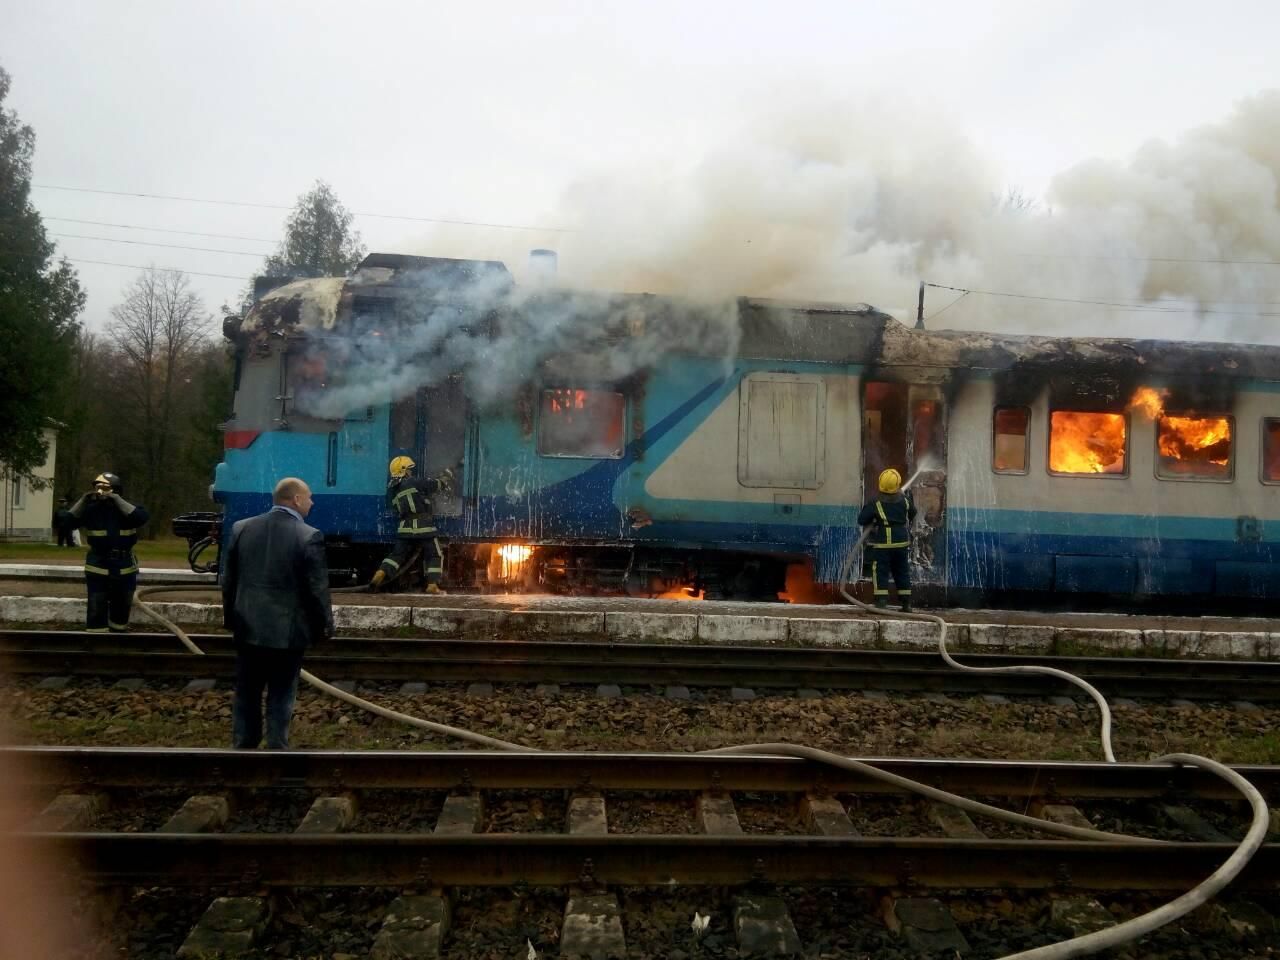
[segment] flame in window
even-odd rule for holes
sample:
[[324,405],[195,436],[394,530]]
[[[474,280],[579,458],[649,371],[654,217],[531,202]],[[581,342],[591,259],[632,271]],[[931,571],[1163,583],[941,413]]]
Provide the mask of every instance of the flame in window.
[[1228,417],[1204,416],[1189,412],[1176,415],[1165,415],[1165,401],[1169,391],[1140,386],[1135,392],[1129,406],[1157,422],[1157,439],[1161,473],[1197,476],[1227,476],[1229,469],[1231,446],[1231,421]]
[[1093,474],[1116,474],[1125,472],[1125,460],[1127,423],[1124,414],[1060,411],[1051,413],[1051,423],[1049,453],[1051,470],[1059,473],[1088,475]]
[[1161,469],[1176,473],[1207,476],[1225,476],[1228,471],[1231,449],[1231,421],[1226,417],[1164,416],[1159,420],[1158,443],[1161,460]]

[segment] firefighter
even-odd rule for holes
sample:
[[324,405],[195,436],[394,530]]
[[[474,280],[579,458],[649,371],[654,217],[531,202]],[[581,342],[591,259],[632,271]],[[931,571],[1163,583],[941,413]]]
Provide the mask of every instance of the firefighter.
[[70,509],[76,526],[82,530],[89,549],[84,568],[87,588],[87,631],[96,633],[126,632],[137,579],[138,566],[133,550],[137,541],[138,529],[150,519],[146,509],[124,500],[122,480],[114,473],[104,472],[95,477],[92,491],[83,495]]
[[398,456],[389,462],[388,498],[399,519],[396,544],[390,555],[384,559],[370,582],[370,589],[377,590],[387,579],[393,579],[413,564],[420,555],[423,560],[427,594],[445,594],[440,585],[443,574],[444,547],[433,522],[431,496],[439,492],[451,498],[453,494],[453,473],[447,469],[437,478],[419,478],[413,475],[417,464],[408,456]]
[[878,482],[880,495],[864,506],[858,517],[858,525],[872,527],[867,543],[871,551],[875,606],[882,608],[887,607],[890,575],[896,584],[901,608],[905,613],[911,611],[910,546],[910,525],[917,512],[909,497],[901,491],[902,477],[898,470],[890,468],[880,474]]

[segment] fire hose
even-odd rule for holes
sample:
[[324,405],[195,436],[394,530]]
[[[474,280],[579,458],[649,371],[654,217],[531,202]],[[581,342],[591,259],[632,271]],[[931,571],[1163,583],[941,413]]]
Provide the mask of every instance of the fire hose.
[[[1217,761],[1190,754],[1176,753],[1157,758],[1156,763],[1195,766],[1217,775],[1238,790],[1252,805],[1252,826],[1233,854],[1199,886],[1154,910],[1107,929],[1042,947],[1007,955],[998,960],[1058,960],[1086,956],[1136,940],[1207,903],[1239,874],[1262,844],[1268,832],[1270,813],[1264,796],[1242,776]],[[995,807],[887,772],[864,762],[809,746],[781,743],[760,743],[701,751],[713,755],[757,755],[786,756],[817,762],[877,779],[928,799],[1017,826],[1079,840],[1163,843],[1157,840],[1051,822]],[[1107,762],[1117,762],[1111,744],[1111,712],[1102,694],[1084,680],[1057,669],[1031,666],[975,667],[959,663],[950,654],[945,643],[949,624],[937,615],[883,610],[858,601],[847,589],[852,568],[870,531],[869,526],[849,551],[840,575],[840,591],[848,602],[868,614],[934,623],[939,627],[939,651],[945,662],[955,669],[986,673],[1036,673],[1060,678],[1085,690],[1100,709],[1103,748]],[[304,670],[299,676],[315,689],[375,715],[439,735],[456,738],[491,749],[520,752],[541,752],[535,748],[417,717],[384,707],[342,690]],[[160,593],[209,590],[203,585],[151,586],[137,592],[136,601],[143,613],[175,635],[188,651],[196,655],[205,654],[181,627],[155,609],[145,598]],[[905,494],[924,470],[919,470],[901,487]],[[334,592],[363,592],[366,584]]]

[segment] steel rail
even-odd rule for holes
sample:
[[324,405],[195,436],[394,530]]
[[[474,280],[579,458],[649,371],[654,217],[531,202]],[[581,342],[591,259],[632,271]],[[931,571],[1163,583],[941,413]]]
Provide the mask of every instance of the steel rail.
[[[406,680],[588,683],[621,682],[630,685],[679,684],[720,687],[855,689],[943,692],[996,692],[1018,695],[1047,695],[1072,690],[1068,685],[1032,675],[973,676],[950,670],[930,652],[582,642],[430,639],[339,638],[309,652],[308,665],[324,675],[374,681]],[[209,656],[198,660],[176,649],[169,634],[132,634],[122,637],[51,631],[0,631],[0,668],[13,674],[179,677],[204,676],[223,678],[233,675],[234,646],[227,635],[201,635],[194,638]],[[997,654],[966,654],[966,662],[981,666],[1050,665],[1091,679],[1113,695],[1220,700],[1280,701],[1280,662],[1173,660],[1119,657],[1019,657]]]
[[[912,839],[781,836],[486,834],[453,837],[427,834],[245,834],[43,833],[18,835],[48,862],[59,863],[99,883],[266,887],[572,885],[661,885],[832,884],[876,887],[992,889],[997,888],[1118,891],[1183,889],[1200,881],[1232,853],[1233,843],[1126,844],[1065,841]],[[1234,886],[1268,891],[1280,888],[1280,843],[1262,847]]]
[[[500,751],[244,751],[213,749],[49,747],[17,746],[0,748],[0,755],[13,782],[48,787],[310,788],[320,790],[405,788],[428,789],[559,789],[808,792],[907,795],[893,785],[852,772],[788,757],[681,753],[596,753],[546,752],[523,754]],[[1193,798],[1239,800],[1238,794],[1219,778],[1198,769],[1157,764],[872,758],[865,761],[895,774],[964,795],[1018,798]],[[1242,765],[1233,767],[1271,798],[1280,799],[1280,766]]]

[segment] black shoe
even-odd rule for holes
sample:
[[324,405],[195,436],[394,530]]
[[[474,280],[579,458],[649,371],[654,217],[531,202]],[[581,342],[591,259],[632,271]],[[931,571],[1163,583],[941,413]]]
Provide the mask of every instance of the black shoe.
[[904,601],[901,605],[901,611],[907,613],[912,612],[912,605],[911,601]]
[[888,609],[888,604],[887,599],[881,598],[876,598],[874,602],[874,606],[878,609]]

